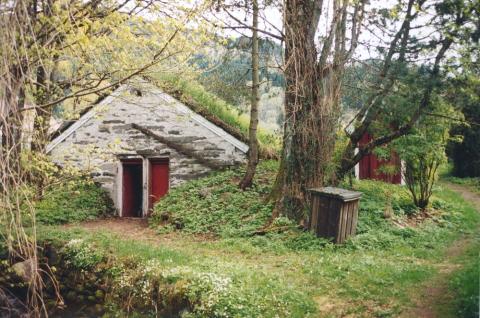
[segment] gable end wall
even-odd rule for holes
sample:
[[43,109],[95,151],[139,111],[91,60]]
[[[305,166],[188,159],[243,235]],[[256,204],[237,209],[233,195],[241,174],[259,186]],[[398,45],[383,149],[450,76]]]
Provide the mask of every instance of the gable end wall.
[[61,165],[70,165],[90,172],[96,182],[100,183],[109,193],[118,209],[120,208],[121,174],[120,158],[149,158],[158,157],[169,158],[170,166],[170,187],[174,187],[186,181],[204,176],[212,170],[192,157],[179,152],[133,128],[132,123],[139,125],[178,144],[185,145],[194,151],[196,156],[200,156],[220,165],[235,165],[245,161],[247,146],[216,126],[214,131],[204,124],[194,117],[198,115],[190,111],[187,107],[155,87],[150,86],[141,88],[142,96],[137,96],[128,85],[123,85],[108,99],[93,108],[81,125],[63,133],[49,144],[49,153],[54,161]]

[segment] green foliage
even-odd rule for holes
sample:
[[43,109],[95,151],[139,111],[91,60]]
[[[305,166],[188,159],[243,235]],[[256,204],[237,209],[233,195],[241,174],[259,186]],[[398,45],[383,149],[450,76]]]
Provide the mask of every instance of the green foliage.
[[81,239],[72,239],[66,243],[61,252],[66,259],[66,264],[73,267],[74,269],[83,270],[90,270],[94,269],[96,265],[103,261],[103,254],[90,244]]
[[412,130],[410,134],[403,136],[393,143],[395,149],[406,165],[404,173],[405,180],[414,202],[419,208],[424,209],[428,206],[430,196],[432,195],[433,186],[437,178],[437,171],[440,166],[446,162],[446,146],[450,138],[449,131],[452,124],[451,120],[447,118],[436,116],[437,113],[447,117],[458,117],[457,113],[452,106],[448,104],[438,95],[433,95],[430,107],[433,115],[429,115],[422,117]]
[[[156,316],[169,313],[181,313],[183,317],[303,317],[316,311],[315,305],[305,293],[290,286],[280,277],[259,272],[254,272],[232,263],[212,262],[192,262],[182,264],[189,256],[167,258],[159,255],[167,256],[168,249],[157,249],[149,245],[149,250],[157,250],[156,256],[139,253],[134,257],[118,253],[115,249],[119,241],[117,237],[107,234],[100,235],[101,241],[97,235],[77,231],[60,233],[55,231],[49,231],[48,237],[58,235],[54,245],[62,247],[59,251],[66,265],[73,271],[77,271],[87,275],[91,273],[103,273],[107,286],[107,301],[113,302],[105,307],[116,308],[116,315],[119,307],[127,311],[132,310],[144,317]],[[138,248],[143,243],[137,243]]]
[[261,178],[263,182],[256,182],[252,188],[244,191],[238,188],[238,183],[244,173],[242,169],[229,170],[214,174],[206,178],[195,180],[171,190],[168,195],[155,206],[153,215],[150,219],[150,224],[163,232],[162,221],[168,214],[168,221],[188,233],[204,234],[208,233],[225,237],[248,236],[263,225],[271,215],[272,205],[262,201],[269,193],[275,174],[274,164],[266,162],[258,165],[257,178]]
[[462,65],[462,74],[456,79],[451,81],[447,98],[454,105],[463,113],[466,123],[456,123],[452,129],[451,134],[461,136],[461,142],[450,142],[448,146],[448,155],[452,160],[454,165],[453,170],[453,175],[460,177],[480,177],[480,79],[480,68],[477,63],[472,63],[475,58],[478,62],[478,56]]
[[37,222],[44,224],[59,224],[77,222],[94,219],[106,215],[111,212],[112,208],[111,202],[105,191],[86,178],[82,177],[75,177],[74,179],[63,182],[50,187],[46,190],[41,200],[35,203],[36,218]]
[[[351,315],[356,316],[396,316],[409,304],[417,287],[435,274],[446,247],[462,233],[469,233],[475,229],[480,217],[474,208],[465,203],[457,194],[437,186],[432,197],[432,206],[437,209],[429,219],[414,225],[409,224],[406,214],[415,211],[405,187],[374,181],[354,182],[354,189],[364,192],[361,200],[357,235],[342,246],[336,246],[324,239],[319,239],[310,233],[301,231],[288,219],[280,218],[273,221],[274,227],[283,231],[270,231],[264,235],[245,236],[253,226],[247,222],[234,232],[224,225],[217,227],[216,219],[209,219],[210,225],[200,224],[206,233],[223,236],[215,239],[208,235],[200,237],[191,234],[193,226],[186,222],[183,230],[159,236],[159,240],[134,240],[112,234],[108,229],[99,233],[72,227],[67,228],[39,228],[39,240],[52,239],[62,245],[79,237],[95,253],[103,256],[85,260],[79,248],[79,256],[68,255],[68,259],[77,259],[76,264],[82,268],[102,259],[91,271],[105,270],[111,289],[106,298],[113,302],[119,316],[123,304],[129,304],[141,316],[155,316],[154,307],[176,313],[181,312],[188,317],[294,317]],[[198,222],[207,213],[198,207],[200,196],[215,195],[216,191],[225,190],[216,196],[218,202],[210,201],[210,209],[223,208],[222,197],[232,192],[238,195],[235,185],[238,178],[236,171],[229,170],[195,181],[207,189],[203,192],[197,188],[186,185],[171,192],[177,197],[169,203],[185,211],[176,211],[181,215],[194,214],[188,222]],[[228,212],[233,224],[241,224],[236,218],[247,208],[263,201],[262,194],[254,198],[248,195],[235,202],[239,208]],[[277,166],[276,162],[263,162],[257,177],[256,190],[271,183]],[[315,305],[322,311],[322,298],[339,312],[316,312]],[[152,227],[161,228],[160,211],[157,206]],[[459,293],[467,292],[462,289],[460,280],[456,285]],[[386,217],[385,212],[390,207],[393,215]],[[161,201],[160,206],[169,206]],[[263,214],[260,208],[255,213]]]

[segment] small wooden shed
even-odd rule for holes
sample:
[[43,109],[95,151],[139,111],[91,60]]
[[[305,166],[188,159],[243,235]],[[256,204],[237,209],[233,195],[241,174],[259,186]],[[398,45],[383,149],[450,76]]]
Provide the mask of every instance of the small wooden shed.
[[355,235],[356,231],[358,216],[359,201],[362,194],[359,192],[332,187],[309,189],[311,196],[311,213],[310,228],[317,236],[332,239],[336,243],[344,243],[348,237]]

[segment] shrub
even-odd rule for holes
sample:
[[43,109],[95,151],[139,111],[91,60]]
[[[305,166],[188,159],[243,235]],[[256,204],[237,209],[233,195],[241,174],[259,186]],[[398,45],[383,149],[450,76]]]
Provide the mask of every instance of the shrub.
[[103,261],[104,257],[102,253],[100,252],[90,244],[80,239],[72,239],[63,247],[62,252],[66,260],[67,265],[69,265],[76,269],[85,270],[90,270],[94,269],[96,265]]
[[[446,157],[445,150],[447,143],[451,139],[449,132],[452,123],[444,118],[440,118],[427,116],[421,119],[412,130],[410,134],[400,137],[394,142],[394,146],[397,151],[406,164],[406,168],[403,172],[407,186],[411,194],[413,201],[417,207],[423,210],[427,208],[433,191],[433,187],[437,178],[437,171],[440,166],[446,162]],[[457,114],[451,105],[447,104],[439,98],[435,97],[435,112],[456,116]]]
[[111,202],[105,191],[86,178],[75,178],[75,179],[61,184],[46,190],[42,199],[35,204],[36,218],[37,222],[50,225],[84,221],[93,219],[106,215],[111,212],[112,206]]
[[236,169],[215,173],[203,179],[195,180],[171,190],[155,207],[153,214],[149,221],[151,225],[157,227],[160,231],[165,232],[165,226],[161,226],[165,221],[188,233],[204,234],[209,233],[225,237],[247,236],[265,224],[266,220],[271,216],[272,205],[264,203],[264,198],[268,195],[275,175],[275,166],[270,163],[261,163],[258,168],[257,181],[251,189],[243,191],[238,187],[238,183],[243,174],[243,169]]

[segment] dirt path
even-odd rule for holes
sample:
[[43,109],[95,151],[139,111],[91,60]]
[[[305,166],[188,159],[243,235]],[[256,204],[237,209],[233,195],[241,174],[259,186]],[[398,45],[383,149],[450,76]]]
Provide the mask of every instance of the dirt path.
[[[432,280],[427,283],[423,292],[418,295],[411,295],[418,299],[414,308],[402,313],[401,317],[407,318],[412,317],[427,318],[450,317],[451,313],[441,310],[454,300],[454,296],[449,290],[448,285],[449,277],[460,265],[455,263],[454,259],[465,253],[472,241],[472,237],[463,237],[452,244],[447,250],[445,254],[445,262],[439,265],[439,274]],[[450,189],[458,193],[467,201],[472,203],[479,213],[480,211],[480,195],[471,191],[464,186],[449,183],[445,185]]]
[[466,201],[470,201],[474,205],[476,209],[480,212],[480,194],[473,192],[467,188],[467,187],[455,184],[449,183],[447,184],[446,184],[450,189],[455,191],[462,195],[462,196]]
[[[84,229],[92,231],[107,231],[116,235],[123,239],[141,240],[141,241],[150,243],[155,245],[169,243],[174,243],[178,241],[180,235],[175,232],[164,234],[159,234],[153,229],[148,226],[148,220],[140,218],[125,218],[115,218],[99,219],[85,222],[75,225],[66,225],[66,227],[79,226]],[[195,242],[196,238],[192,236],[188,237]]]

